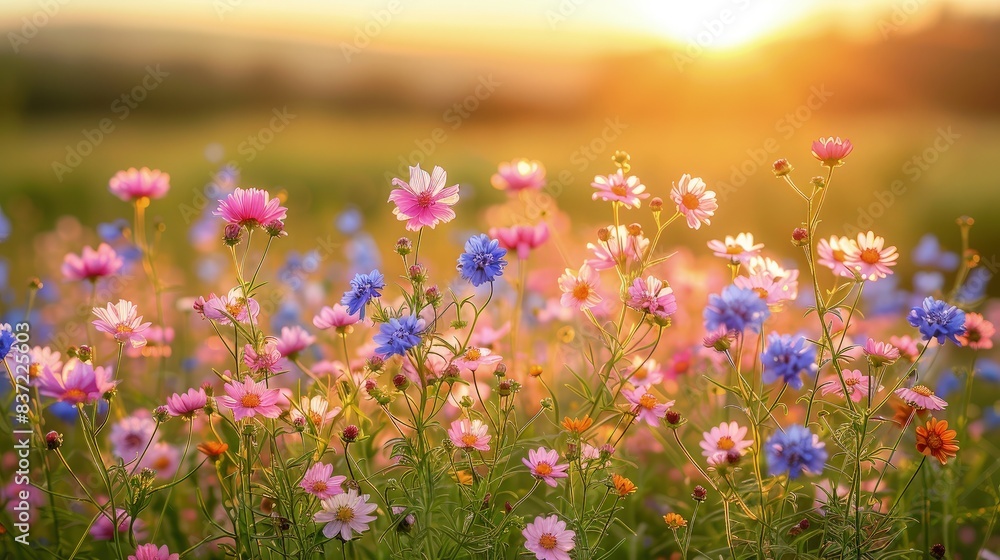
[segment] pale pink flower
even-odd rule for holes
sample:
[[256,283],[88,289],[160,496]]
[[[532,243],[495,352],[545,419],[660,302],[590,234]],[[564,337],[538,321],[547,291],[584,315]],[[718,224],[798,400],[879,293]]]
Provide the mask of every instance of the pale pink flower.
[[137,308],[132,302],[122,299],[116,304],[108,303],[106,308],[95,307],[92,312],[99,318],[92,323],[98,331],[104,332],[112,335],[119,344],[128,344],[133,348],[139,348],[145,346],[146,340],[142,333],[148,329],[151,323],[142,323],[143,317],[137,315]]
[[506,162],[499,163],[498,172],[492,175],[491,184],[497,189],[505,191],[516,192],[524,190],[537,190],[542,188],[546,183],[545,177],[546,173],[542,163],[521,158]]
[[333,465],[322,463],[316,463],[305,472],[302,480],[298,485],[308,493],[322,500],[330,498],[339,494],[343,494],[342,484],[347,480],[346,476],[339,475],[333,476]]
[[655,427],[660,426],[660,420],[664,418],[670,408],[674,405],[674,401],[659,402],[656,396],[643,387],[639,387],[634,389],[626,389],[622,390],[622,394],[625,398],[633,407],[633,412],[636,416],[636,420],[640,422],[644,421],[649,425]]
[[136,539],[142,539],[145,535],[145,524],[141,519],[137,519],[132,524],[132,519],[128,512],[120,507],[115,510],[115,520],[113,521],[110,512],[105,512],[101,513],[90,529],[90,534],[93,539],[99,541],[109,541],[114,539],[114,534],[116,531],[121,534],[120,539],[127,542],[130,528]]
[[769,302],[779,303],[794,300],[798,297],[798,281],[799,271],[795,269],[786,269],[769,257],[756,256],[751,258],[747,264],[747,269],[750,276],[760,276],[768,278],[773,281],[773,288],[777,293],[769,293]]
[[920,352],[921,341],[913,338],[908,335],[904,335],[899,337],[895,336],[890,336],[889,342],[899,350],[900,355],[911,361],[916,360]]
[[111,368],[95,367],[74,358],[67,362],[61,370],[44,367],[38,381],[38,386],[41,394],[69,404],[89,404],[98,399],[113,389],[116,383],[111,380]]
[[863,348],[864,353],[870,362],[877,367],[884,365],[890,365],[899,359],[900,355],[900,351],[891,344],[868,338]]
[[156,431],[157,423],[147,412],[143,411],[132,416],[128,416],[112,425],[109,437],[114,455],[123,459],[127,462],[131,462],[138,458],[146,448],[158,438]]
[[[445,349],[435,348],[435,351],[426,355],[422,364],[423,368],[423,373],[427,380],[429,382],[440,377],[451,364],[451,353]],[[421,382],[421,376],[415,364],[409,359],[404,359],[402,365],[402,371],[409,381],[419,385]],[[441,354],[442,350],[446,355]]]
[[657,386],[664,381],[664,372],[660,365],[656,360],[652,358],[645,360],[640,356],[636,356],[629,367],[629,373],[627,377],[627,381],[636,387],[645,388]]
[[525,541],[525,548],[535,554],[536,560],[571,560],[569,553],[575,546],[575,532],[566,529],[566,523],[554,515],[546,517],[538,516],[521,531]]
[[317,395],[310,398],[305,396],[301,397],[299,408],[292,408],[290,415],[293,421],[299,418],[306,418],[315,426],[317,430],[322,428],[325,424],[337,416],[342,411],[342,407],[330,407],[329,402],[325,397]]
[[472,334],[471,341],[474,345],[487,348],[491,348],[510,333],[511,325],[509,321],[503,323],[500,327],[495,329],[481,321],[477,325],[476,331]]
[[659,319],[665,319],[674,314],[678,307],[672,288],[653,276],[649,276],[644,280],[637,277],[628,289],[627,305],[644,313],[648,313]]
[[843,159],[853,151],[853,144],[848,140],[843,140],[839,137],[829,137],[816,140],[812,143],[812,154],[825,166],[833,168],[843,164]]
[[180,465],[180,451],[175,447],[164,442],[157,442],[149,447],[145,454],[140,462],[140,468],[148,468],[155,471],[157,477],[161,479],[172,479]]
[[358,316],[349,313],[347,307],[337,303],[332,306],[324,306],[313,319],[313,325],[317,328],[323,330],[334,328],[341,334],[350,332],[349,328],[360,320]]
[[610,238],[606,241],[598,241],[598,243],[588,243],[586,247],[594,253],[594,257],[585,261],[587,265],[598,271],[615,268],[620,264],[630,265],[639,262],[643,259],[650,244],[650,240],[641,234],[632,235],[626,226],[621,225],[617,227],[610,226],[606,228]]
[[324,523],[323,534],[328,538],[333,538],[338,536],[345,541],[351,540],[355,533],[359,534],[368,530],[369,524],[375,520],[377,516],[371,515],[377,509],[377,505],[368,502],[369,495],[359,495],[356,490],[351,489],[346,493],[339,494],[321,501],[321,511],[314,514],[313,520],[318,523]]
[[603,298],[598,294],[599,282],[599,273],[584,263],[575,276],[572,270],[567,268],[564,273],[559,279],[559,286],[563,293],[560,301],[564,307],[575,307],[581,310],[589,309],[601,302]]
[[735,333],[729,331],[725,325],[721,325],[716,329],[706,334],[703,340],[703,346],[721,352],[729,348],[733,339],[735,338]]
[[895,246],[884,247],[885,242],[884,238],[870,231],[865,234],[860,232],[857,237],[857,243],[851,246],[845,251],[846,255],[844,263],[847,267],[857,271],[861,277],[871,281],[883,278],[892,273],[890,267],[895,266],[898,256]]
[[213,296],[203,304],[204,317],[218,322],[223,325],[232,325],[231,317],[241,323],[256,322],[260,309],[259,303],[255,299],[244,297],[243,291],[239,286],[230,290],[226,296]]
[[169,413],[173,416],[188,419],[192,419],[198,412],[206,406],[208,397],[204,389],[197,389],[191,388],[185,393],[175,393],[167,398],[167,408]]
[[453,421],[448,431],[448,435],[452,443],[458,448],[466,450],[488,451],[490,449],[489,444],[491,437],[488,433],[488,426],[478,419],[470,421],[467,417],[462,419]]
[[569,464],[559,464],[559,455],[557,451],[548,449],[544,447],[540,447],[537,449],[528,450],[528,458],[522,458],[522,462],[529,470],[534,477],[544,482],[551,487],[556,487],[558,483],[556,479],[567,478],[568,476],[567,469],[569,468]]
[[702,224],[710,225],[710,219],[718,208],[715,192],[706,189],[706,183],[700,178],[693,178],[688,174],[684,174],[671,190],[670,197],[677,206],[677,211],[684,215],[689,228],[699,229]]
[[61,270],[64,278],[71,281],[87,280],[93,282],[100,278],[111,276],[119,272],[123,265],[123,261],[110,245],[102,242],[96,251],[88,246],[84,247],[80,256],[70,253],[65,255]]
[[592,196],[593,201],[599,200],[622,203],[627,208],[640,207],[641,200],[650,197],[649,193],[645,193],[646,188],[636,176],[625,177],[622,170],[618,169],[616,173],[606,176],[596,176],[591,184],[596,190]]
[[966,346],[976,350],[987,350],[993,347],[992,337],[996,334],[995,326],[982,315],[978,313],[968,312],[965,316],[965,333],[956,337],[962,346]]
[[263,382],[254,382],[251,377],[246,376],[242,384],[235,380],[225,384],[224,389],[227,394],[216,399],[221,405],[233,410],[234,420],[238,421],[244,418],[251,418],[259,414],[266,418],[276,418],[280,416],[281,410],[276,404],[281,397],[279,389],[268,389]]
[[830,269],[835,275],[849,277],[853,277],[852,269],[847,265],[846,261],[849,254],[858,250],[857,243],[853,240],[844,236],[839,237],[832,236],[828,239],[821,239],[817,245],[817,263]]
[[904,402],[915,408],[930,410],[941,410],[948,406],[947,402],[941,398],[935,395],[933,391],[924,385],[917,385],[911,388],[907,388],[903,387],[896,390],[895,394],[901,398]]
[[155,544],[145,544],[137,547],[135,554],[129,555],[127,560],[179,560],[179,553],[173,553],[172,555],[166,545],[157,548]]
[[248,343],[244,347],[244,352],[243,361],[251,371],[272,374],[281,360],[282,356],[279,350],[276,342],[272,339],[267,339],[258,352]]
[[735,237],[726,235],[724,241],[716,240],[708,241],[708,248],[713,251],[713,255],[739,262],[747,262],[753,257],[757,255],[764,246],[763,244],[754,244],[754,238],[752,233],[740,233]]
[[108,183],[110,192],[127,203],[142,198],[159,199],[166,195],[170,187],[169,180],[169,174],[143,167],[139,170],[133,167],[115,174]]
[[451,207],[459,201],[459,185],[454,185],[446,188],[447,174],[442,168],[435,166],[431,174],[421,170],[419,164],[410,168],[409,183],[395,177],[391,183],[398,188],[392,190],[388,200],[396,205],[393,211],[398,220],[407,222],[405,228],[411,231],[417,231],[424,227],[434,228],[439,223],[447,223],[456,217]]
[[63,363],[61,360],[61,354],[53,350],[47,346],[43,347],[35,346],[29,351],[30,365],[29,374],[33,377],[41,374],[45,368],[49,368],[54,371],[61,371],[63,367]]
[[[842,371],[843,376],[843,380],[850,398],[854,402],[859,402],[863,399],[869,397],[869,391],[873,395],[884,389],[881,385],[872,389],[872,377],[863,374],[860,370],[854,370],[846,369]],[[827,378],[822,385],[821,394],[824,396],[831,393],[844,398],[844,387],[841,383],[839,377],[834,375]]]
[[519,260],[523,260],[528,258],[530,251],[536,249],[548,240],[550,234],[549,229],[545,222],[541,222],[534,226],[522,225],[516,225],[509,227],[493,228],[489,229],[489,237],[497,239],[501,247],[511,251],[516,251]]
[[491,366],[502,361],[502,356],[496,354],[491,350],[487,348],[469,347],[461,356],[453,360],[453,364],[471,371],[475,371],[482,366]]
[[287,209],[281,206],[278,198],[271,198],[267,191],[254,188],[246,189],[238,188],[219,203],[217,210],[213,212],[213,215],[222,217],[226,222],[249,228],[264,226],[276,222],[282,222],[286,217]]
[[703,432],[703,439],[700,443],[703,456],[709,459],[713,459],[713,464],[718,464],[727,454],[734,452],[743,455],[746,449],[753,445],[753,439],[744,439],[748,431],[748,427],[742,427],[736,422],[723,422],[712,428],[707,432]]
[[286,326],[281,329],[280,335],[276,342],[276,347],[281,357],[286,357],[294,359],[304,350],[315,342],[315,337],[311,335],[300,326],[295,325],[290,327]]

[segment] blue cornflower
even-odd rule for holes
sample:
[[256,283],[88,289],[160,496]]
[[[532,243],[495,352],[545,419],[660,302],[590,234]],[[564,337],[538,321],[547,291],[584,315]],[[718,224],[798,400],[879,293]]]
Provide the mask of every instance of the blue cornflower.
[[384,277],[378,270],[374,270],[367,274],[357,274],[351,281],[351,290],[344,293],[341,304],[348,307],[348,312],[353,315],[358,314],[361,320],[365,320],[365,308],[368,302],[373,298],[378,298],[382,296],[379,290],[384,289],[385,285]]
[[804,385],[799,373],[804,371],[811,373],[816,372],[816,348],[802,336],[780,335],[775,332],[768,336],[767,347],[762,355],[763,375],[763,382],[770,383],[781,380],[794,389],[799,389]]
[[491,239],[485,234],[480,234],[470,238],[465,245],[465,252],[458,258],[458,269],[462,277],[477,287],[487,282],[492,282],[502,275],[503,269],[508,263],[502,258],[506,255],[507,250],[499,246],[499,240]]
[[919,330],[924,340],[937,339],[939,344],[943,344],[947,338],[957,345],[961,345],[956,336],[964,333],[965,313],[943,301],[928,296],[922,301],[922,306],[913,308],[908,316],[908,322]]
[[703,315],[706,330],[712,332],[724,325],[728,331],[736,331],[741,332],[748,328],[755,332],[759,332],[763,322],[771,314],[767,304],[754,290],[730,285],[725,288],[721,294],[711,294]]
[[374,342],[379,345],[375,350],[376,354],[386,357],[394,355],[404,355],[407,351],[420,343],[420,334],[424,327],[424,321],[414,316],[406,316],[399,318],[392,318],[386,323],[380,324],[380,333],[374,336]]
[[0,360],[4,359],[10,352],[15,341],[15,337],[9,324],[0,324]]
[[812,474],[818,474],[822,472],[828,455],[823,442],[807,428],[796,424],[789,427],[783,432],[778,431],[768,439],[765,445],[770,474],[775,475],[787,472],[790,479],[795,479],[804,472]]

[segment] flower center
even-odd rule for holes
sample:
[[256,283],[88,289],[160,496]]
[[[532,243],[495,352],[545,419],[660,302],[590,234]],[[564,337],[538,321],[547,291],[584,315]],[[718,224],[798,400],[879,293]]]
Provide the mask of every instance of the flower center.
[[845,384],[849,387],[853,387],[861,382],[861,378],[845,378],[844,380]]
[[578,283],[574,288],[572,294],[574,299],[581,301],[585,301],[589,298],[591,291],[590,287],[586,284],[582,283]]
[[132,333],[134,329],[130,326],[125,324],[118,324],[116,327],[116,337],[120,335],[128,335]]
[[472,361],[476,361],[480,360],[482,356],[482,351],[478,348],[472,347],[467,350],[465,355],[466,359]]
[[342,506],[337,510],[336,517],[337,520],[344,523],[349,522],[355,518],[355,514],[352,508],[344,506]]
[[261,399],[259,395],[251,393],[248,393],[243,396],[240,401],[241,406],[245,408],[255,408],[261,404]]
[[160,471],[164,471],[170,466],[170,462],[169,458],[165,456],[161,456],[156,459],[153,463],[154,470]]
[[730,436],[724,436],[718,439],[717,445],[718,449],[725,451],[735,448],[735,443]]
[[636,370],[632,377],[639,380],[645,380],[648,376],[648,370],[644,367]]
[[427,208],[431,206],[433,202],[433,197],[431,192],[423,192],[418,194],[416,198],[417,205],[422,208]]
[[555,548],[557,544],[557,540],[555,536],[550,533],[544,533],[539,539],[539,545],[545,549],[550,550]]
[[139,435],[134,433],[130,433],[123,439],[128,446],[133,447],[141,445],[143,442],[143,438]]
[[744,248],[737,244],[726,244],[726,253],[732,255],[736,255],[740,254],[744,252]]
[[461,436],[461,440],[462,444],[467,447],[471,447],[474,446],[478,439],[474,434],[467,433]]
[[551,465],[545,462],[540,462],[535,468],[537,475],[543,477],[550,475],[554,471]]
[[922,396],[930,396],[934,393],[927,387],[922,385],[917,385],[912,388],[912,391]]
[[927,445],[931,450],[937,450],[943,447],[943,442],[941,438],[938,434],[934,433],[930,433],[927,437]]
[[620,197],[624,197],[627,192],[625,185],[618,184],[611,187],[611,192],[615,195]]
[[63,400],[73,402],[81,402],[85,400],[87,396],[86,392],[82,390],[77,388],[72,388],[74,389],[69,389],[64,393]]
[[861,256],[862,261],[868,264],[873,264],[878,263],[880,259],[880,255],[878,251],[871,248],[867,248],[862,251]]
[[309,417],[311,421],[312,421],[314,425],[319,426],[323,423],[323,417],[318,413],[314,411],[309,411]]
[[645,393],[639,400],[639,406],[646,409],[651,409],[655,407],[657,403],[656,397],[649,393]]
[[239,316],[242,311],[242,304],[238,302],[232,302],[225,305],[226,310],[229,315],[235,318]]
[[769,292],[763,288],[759,287],[753,289],[753,291],[757,294],[760,299],[765,300],[769,297]]
[[312,493],[319,494],[325,492],[328,488],[328,484],[324,481],[320,480],[314,482],[311,487]]
[[691,210],[695,210],[699,208],[700,202],[699,198],[695,195],[691,193],[687,193],[683,195],[681,202],[683,206]]
[[844,251],[837,249],[832,249],[832,257],[835,261],[843,263],[846,257]]
[[981,333],[975,329],[969,329],[966,334],[966,339],[970,342],[974,343],[980,341],[982,337]]

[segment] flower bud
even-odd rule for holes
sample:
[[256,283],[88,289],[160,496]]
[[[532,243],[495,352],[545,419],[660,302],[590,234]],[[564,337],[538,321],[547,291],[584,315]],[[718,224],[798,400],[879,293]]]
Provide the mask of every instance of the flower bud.
[[284,228],[285,227],[283,222],[279,220],[275,220],[270,222],[264,226],[266,232],[272,237],[280,237],[287,236],[287,233]]
[[676,427],[680,425],[682,421],[682,417],[680,413],[672,410],[667,412],[665,417],[668,424],[672,427]]
[[377,383],[375,379],[370,378],[365,381],[364,386],[365,391],[369,393],[373,392],[377,387]]
[[777,160],[773,163],[772,171],[776,177],[783,177],[789,174],[793,169],[793,168],[787,159],[782,158]]
[[403,374],[396,374],[392,379],[393,384],[396,389],[400,390],[404,390],[409,386],[409,381],[407,377]]
[[707,490],[700,485],[696,485],[693,490],[691,495],[694,500],[698,502],[702,502],[706,501],[707,497]]
[[357,439],[360,433],[359,428],[355,425],[352,424],[345,427],[342,432],[341,436],[343,441],[348,443],[353,442]]
[[820,176],[812,177],[811,184],[815,189],[820,190],[826,187],[826,182],[824,178]]
[[396,243],[395,248],[395,252],[401,256],[405,256],[411,253],[412,249],[412,243],[410,239],[406,237],[400,237]]
[[653,197],[649,203],[649,207],[652,212],[657,213],[661,212],[663,207],[663,202],[662,198],[658,197]]
[[46,444],[48,450],[53,451],[58,449],[62,446],[63,442],[63,435],[55,431],[51,431],[46,434],[45,438]]
[[415,264],[410,266],[408,272],[408,276],[411,282],[416,283],[422,283],[427,280],[427,273],[426,269],[423,265]]
[[545,398],[540,401],[540,405],[543,409],[548,410],[552,409],[553,407],[553,400],[550,398]]
[[597,236],[600,241],[605,242],[609,241],[610,237],[610,233],[609,229],[605,227],[606,228],[600,228],[597,232]]
[[501,378],[506,376],[507,366],[503,363],[498,363],[493,373],[495,377]]
[[225,226],[223,240],[225,245],[231,247],[238,245],[241,241],[242,235],[242,228],[238,224],[230,223]]
[[602,462],[605,462],[613,456],[615,452],[615,448],[610,444],[603,444],[599,449],[599,455]]
[[374,355],[366,360],[366,366],[371,372],[376,373],[380,373],[385,365],[385,359],[378,355]]
[[431,306],[435,307],[439,305],[443,297],[443,296],[437,286],[431,286],[425,290],[424,295],[425,299]]
[[509,396],[511,393],[511,382],[507,380],[503,380],[498,385],[498,394],[501,396]]
[[932,558],[936,560],[941,560],[945,557],[946,551],[945,547],[940,543],[932,546],[929,553]]
[[637,223],[633,223],[628,225],[626,229],[630,235],[636,237],[642,235],[643,231],[641,225]]
[[792,243],[796,246],[800,247],[805,246],[808,242],[808,230],[805,228],[799,227],[792,230]]
[[202,384],[200,388],[204,391],[207,396],[211,397],[214,393],[214,388],[211,382],[206,381]]
[[628,173],[630,170],[630,155],[628,152],[621,150],[616,150],[612,157],[613,163],[625,173]]
[[297,416],[293,419],[292,423],[297,432],[304,432],[306,425],[306,418],[303,416]]
[[442,376],[447,379],[453,379],[459,377],[460,373],[460,369],[457,365],[452,363],[447,366],[443,371]]
[[543,369],[541,365],[535,364],[530,366],[528,372],[531,377],[538,377],[542,375]]
[[460,407],[468,409],[472,407],[474,403],[471,397],[466,395],[460,399],[459,403]]
[[170,419],[170,415],[167,407],[163,405],[155,407],[152,413],[152,417],[159,423],[163,423]]
[[29,289],[34,290],[41,290],[43,287],[43,282],[39,278],[35,277],[29,281]]
[[90,362],[93,358],[93,351],[91,347],[87,345],[81,345],[76,351],[76,356],[80,361],[85,362]]

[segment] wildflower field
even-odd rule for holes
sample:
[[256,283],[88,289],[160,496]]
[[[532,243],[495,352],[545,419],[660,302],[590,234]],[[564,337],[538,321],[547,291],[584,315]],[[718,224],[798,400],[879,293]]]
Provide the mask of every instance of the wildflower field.
[[[851,141],[827,136],[773,164],[773,196],[795,200],[800,214],[778,217],[788,234],[774,239],[728,230],[713,217],[723,202],[695,170],[677,169],[671,185],[643,184],[643,168],[662,165],[615,152],[589,186],[562,194],[598,206],[607,226],[586,230],[556,203],[543,162],[523,159],[499,163],[496,173],[473,182],[503,192],[505,201],[474,218],[478,230],[457,228],[464,190],[439,166],[414,166],[388,186],[381,239],[399,239],[380,251],[356,209],[339,213],[337,251],[290,252],[285,246],[298,235],[294,196],[244,184],[236,169],[219,169],[190,230],[150,218],[171,187],[169,169],[128,168],[110,177],[104,196],[122,217],[111,223],[82,224],[77,235],[50,234],[34,242],[41,251],[14,290],[19,315],[0,327],[3,370],[2,557],[7,558],[174,560],[179,558],[346,559],[943,558],[984,558],[998,547],[997,392],[1000,369],[992,350],[998,306],[986,296],[992,273],[980,260],[973,217],[957,217],[953,235],[902,248],[876,231],[832,236],[823,207],[853,175]],[[216,266],[208,277],[190,278],[180,264],[193,253]],[[910,292],[899,290],[894,271],[903,259],[920,269]],[[683,230],[710,231],[704,246],[675,243]],[[178,252],[169,235],[188,235],[186,254]]]

